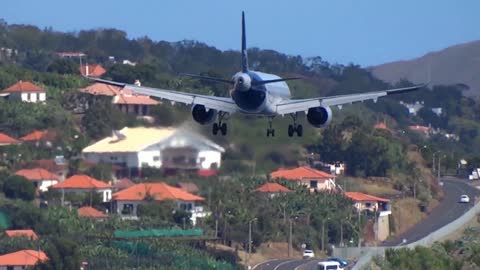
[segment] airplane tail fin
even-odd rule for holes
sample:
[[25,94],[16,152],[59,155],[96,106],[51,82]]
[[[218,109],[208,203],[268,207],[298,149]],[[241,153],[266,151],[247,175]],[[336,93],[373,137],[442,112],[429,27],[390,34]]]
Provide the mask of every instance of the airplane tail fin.
[[242,71],[243,73],[247,73],[248,71],[248,60],[246,44],[246,37],[245,16],[243,10],[242,13],[242,41],[241,48],[242,66]]

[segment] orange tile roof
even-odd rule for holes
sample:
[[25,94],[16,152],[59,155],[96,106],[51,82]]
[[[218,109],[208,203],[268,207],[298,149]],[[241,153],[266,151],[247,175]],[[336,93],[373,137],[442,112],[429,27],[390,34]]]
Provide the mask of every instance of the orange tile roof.
[[38,235],[32,230],[30,229],[26,229],[24,230],[6,230],[5,233],[8,237],[12,237],[25,236],[31,239],[32,240],[36,240],[38,239]]
[[[106,73],[106,71],[101,65],[97,64],[90,64],[90,65],[83,65],[80,67],[80,71],[82,75],[93,77],[99,77]],[[86,72],[87,66],[88,66],[88,74],[86,74]]]
[[78,215],[82,217],[97,218],[106,218],[107,216],[108,215],[96,209],[89,206],[85,206],[78,209]]
[[409,129],[415,131],[419,131],[424,132],[426,133],[430,131],[430,128],[425,126],[413,125],[414,126],[409,126]]
[[42,168],[34,168],[32,169],[24,169],[20,170],[15,173],[17,175],[22,176],[29,180],[37,181],[46,180],[59,180],[59,176],[48,171]]
[[349,199],[350,198],[355,201],[371,201],[384,202],[388,202],[391,200],[383,198],[382,198],[367,194],[359,192],[345,192],[345,197],[346,195]]
[[115,183],[113,187],[119,190],[122,190],[130,187],[135,185],[135,183],[131,181],[131,180],[127,178],[122,178],[124,179],[121,179],[117,182]]
[[129,90],[124,90],[120,87],[101,83],[95,83],[91,85],[90,85],[85,88],[79,89],[80,92],[82,92],[94,95],[99,95],[114,96],[119,95],[123,93],[129,94],[133,93]]
[[293,191],[277,183],[265,183],[265,184],[261,186],[256,189],[255,190],[259,192],[268,193],[274,193],[287,192],[291,192]]
[[45,133],[46,132],[40,131],[33,131],[33,132],[26,135],[20,138],[20,140],[25,141],[37,141],[41,140]]
[[60,189],[62,188],[67,189],[94,189],[111,188],[111,185],[93,178],[86,175],[73,175],[64,181],[50,187]]
[[3,90],[3,92],[7,93],[18,92],[45,92],[45,90],[34,84],[30,82],[23,82],[22,80],[18,81],[18,82]]
[[121,94],[122,95],[115,96],[113,102],[115,104],[126,104],[139,105],[137,104],[144,105],[155,105],[159,104],[159,102],[153,99],[148,96],[137,95],[133,95]]
[[113,194],[113,199],[120,201],[140,201],[144,200],[147,193],[153,196],[155,200],[159,201],[168,200],[196,201],[203,201],[204,198],[186,192],[181,189],[170,186],[162,182],[157,183],[144,183],[138,184],[126,189]]
[[44,252],[35,250],[21,250],[16,252],[5,254],[0,256],[0,266],[32,266],[36,265],[40,261],[44,261],[49,260],[47,256]]
[[325,179],[334,178],[336,177],[325,172],[311,168],[306,166],[296,168],[292,169],[280,169],[271,173],[270,176],[272,178],[283,178],[291,180],[312,179]]
[[382,122],[380,122],[374,125],[375,130],[376,129],[381,129],[389,131],[391,130],[387,127],[386,123]]
[[19,141],[3,133],[0,133],[0,144],[12,144],[19,143]]

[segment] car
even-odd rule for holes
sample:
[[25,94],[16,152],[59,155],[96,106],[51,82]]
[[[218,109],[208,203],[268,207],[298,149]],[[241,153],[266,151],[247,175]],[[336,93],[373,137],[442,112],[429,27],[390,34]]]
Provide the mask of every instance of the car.
[[342,259],[338,258],[331,257],[333,258],[329,258],[325,261],[330,261],[337,262],[339,263],[341,267],[346,267],[348,264],[348,262]]
[[469,203],[470,201],[470,199],[468,195],[461,195],[460,199],[460,203]]
[[320,270],[344,270],[345,268],[341,266],[341,265],[339,262],[335,261],[330,261],[326,260],[328,261],[322,261],[317,264],[317,269]]
[[314,258],[315,255],[314,254],[313,250],[310,250],[306,249],[305,251],[304,249],[303,256],[304,259],[309,258]]

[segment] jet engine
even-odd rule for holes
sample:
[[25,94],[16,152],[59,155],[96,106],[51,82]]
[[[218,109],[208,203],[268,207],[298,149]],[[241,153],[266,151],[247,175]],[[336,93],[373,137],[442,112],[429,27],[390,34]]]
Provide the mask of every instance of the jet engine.
[[319,127],[324,127],[329,124],[332,118],[332,112],[330,107],[314,107],[316,108],[311,108],[308,110],[307,117],[308,122],[313,126],[316,127],[321,128]]
[[204,107],[206,106],[197,104],[192,107],[192,116],[195,121],[202,125],[209,124],[216,120],[217,115],[217,111],[213,109],[208,109]]
[[238,73],[234,76],[233,80],[234,82],[234,90],[244,92],[250,90],[252,82],[251,81],[251,77],[246,73]]

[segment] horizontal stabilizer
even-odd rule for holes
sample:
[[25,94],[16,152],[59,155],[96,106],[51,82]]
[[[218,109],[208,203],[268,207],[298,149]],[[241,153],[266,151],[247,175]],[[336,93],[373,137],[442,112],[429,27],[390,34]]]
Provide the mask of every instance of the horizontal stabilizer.
[[285,78],[269,80],[256,81],[252,82],[252,85],[262,85],[272,83],[285,81],[294,80],[302,79],[302,77],[294,77],[290,78]]
[[234,83],[233,81],[219,78],[210,77],[198,75],[190,74],[186,73],[182,73],[179,75],[184,76],[186,76],[202,80],[209,81],[219,82],[233,85]]

